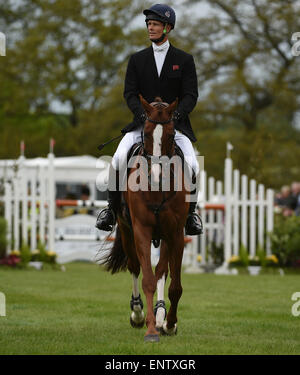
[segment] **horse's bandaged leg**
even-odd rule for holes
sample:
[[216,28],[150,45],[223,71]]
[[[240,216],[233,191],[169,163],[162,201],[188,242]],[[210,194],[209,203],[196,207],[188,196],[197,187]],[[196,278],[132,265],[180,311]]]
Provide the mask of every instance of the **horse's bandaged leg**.
[[[131,300],[132,304],[131,309],[132,307],[131,318],[131,324],[132,326],[141,328],[143,325],[145,316],[143,310],[142,302],[136,304],[134,300]],[[132,294],[134,299],[140,299],[140,296],[138,283],[138,279],[133,273],[133,294]]]
[[[164,296],[165,278],[165,274],[163,274],[163,276],[157,282],[157,300],[160,301],[164,301]],[[161,328],[163,325],[163,324],[165,317],[165,308],[161,307],[158,307],[156,314],[156,326],[157,328]]]

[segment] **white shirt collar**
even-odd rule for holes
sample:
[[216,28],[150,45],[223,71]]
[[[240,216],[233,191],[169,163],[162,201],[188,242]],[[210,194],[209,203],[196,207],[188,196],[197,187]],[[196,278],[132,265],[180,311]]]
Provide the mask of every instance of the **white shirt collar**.
[[169,41],[167,40],[165,40],[167,41],[160,45],[156,45],[153,41],[152,44],[152,45],[154,52],[166,52],[168,49],[170,45]]

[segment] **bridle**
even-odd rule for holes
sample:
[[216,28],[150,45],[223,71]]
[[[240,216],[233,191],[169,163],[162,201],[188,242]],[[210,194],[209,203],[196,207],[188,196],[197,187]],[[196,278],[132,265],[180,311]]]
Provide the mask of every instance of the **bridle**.
[[[146,119],[146,121],[148,121],[157,125],[157,124],[164,125],[169,124],[172,120],[173,122],[173,116],[171,116],[168,120],[164,121],[160,121],[154,120],[147,116]],[[144,138],[144,128],[143,126],[142,135],[142,145],[143,153],[142,155],[148,160],[154,157],[153,155],[147,153],[145,149]],[[152,102],[151,105],[155,107],[160,106],[165,108],[168,107],[169,104],[164,102]],[[175,129],[173,129],[173,137],[172,144],[174,144],[175,134]],[[158,160],[160,160],[160,156],[154,158],[158,158]],[[173,155],[167,155],[170,157]]]

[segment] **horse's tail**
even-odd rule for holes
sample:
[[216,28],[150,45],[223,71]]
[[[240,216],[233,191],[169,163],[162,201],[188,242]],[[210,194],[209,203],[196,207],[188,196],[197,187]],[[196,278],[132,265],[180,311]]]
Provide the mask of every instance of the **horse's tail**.
[[115,239],[112,247],[109,253],[103,260],[101,263],[104,265],[106,270],[111,272],[112,274],[116,273],[120,271],[126,271],[127,269],[128,258],[126,254],[124,252],[122,243],[120,230],[118,226],[117,226]]

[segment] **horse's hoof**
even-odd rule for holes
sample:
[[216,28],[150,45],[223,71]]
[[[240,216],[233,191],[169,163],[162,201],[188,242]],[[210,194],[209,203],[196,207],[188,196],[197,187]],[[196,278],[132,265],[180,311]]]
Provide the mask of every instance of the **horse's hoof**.
[[[145,316],[143,311],[141,310],[137,311],[132,311],[130,318],[130,323],[133,328],[141,328],[144,326],[145,320]],[[140,307],[139,308],[140,310]]]
[[143,328],[145,322],[144,318],[143,320],[139,322],[135,322],[132,318],[131,316],[130,319],[130,323],[133,328]]
[[160,339],[158,334],[149,334],[145,336],[144,337],[144,342],[159,342]]
[[163,335],[172,336],[177,335],[177,331],[178,331],[176,323],[175,323],[174,327],[173,327],[169,329],[167,327],[167,322],[165,321],[162,328],[161,329],[161,334]]

